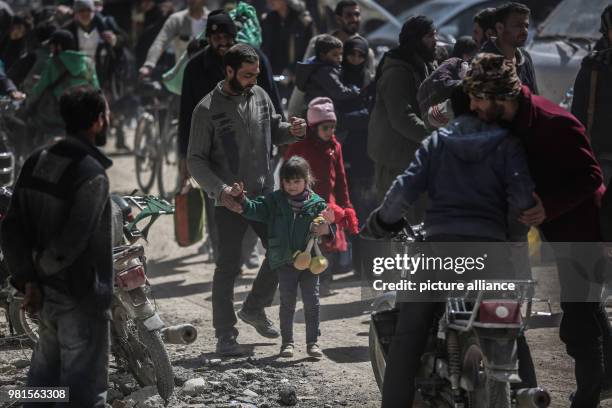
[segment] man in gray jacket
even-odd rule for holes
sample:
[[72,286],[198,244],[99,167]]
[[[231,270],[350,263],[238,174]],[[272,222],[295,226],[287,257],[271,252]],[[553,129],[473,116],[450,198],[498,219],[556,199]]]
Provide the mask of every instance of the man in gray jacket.
[[[368,153],[375,164],[375,180],[378,198],[381,202],[391,184],[408,166],[414,158],[417,149],[428,134],[426,126],[422,119],[417,100],[417,94],[419,87],[426,77],[433,72],[436,41],[436,31],[431,20],[423,15],[409,18],[402,28],[399,38],[399,47],[386,53],[378,68],[376,76],[376,101],[370,118],[368,140]],[[419,218],[418,213],[412,217]],[[412,222],[418,222],[418,218]]]
[[87,87],[69,89],[60,99],[60,113],[65,122],[68,137],[37,151],[26,160],[16,185],[10,208],[2,225],[3,249],[14,286],[25,293],[24,307],[28,312],[39,312],[39,340],[34,351],[27,383],[27,387],[69,387],[70,407],[104,407],[108,385],[108,363],[110,348],[109,322],[113,288],[111,213],[108,178],[105,171],[113,163],[94,146],[105,144],[109,118],[108,105],[100,92]]
[[207,0],[188,0],[188,5],[187,9],[174,13],[168,18],[148,51],[146,61],[140,69],[140,74],[144,77],[149,76],[163,53],[166,49],[171,41],[174,41],[174,49],[175,57],[177,61],[184,53],[187,49],[187,44],[205,30],[207,21],[208,10],[205,6]]
[[[187,159],[190,174],[217,204],[213,219],[217,226],[219,253],[213,278],[212,300],[213,304],[213,325],[218,339],[217,352],[223,355],[238,355],[243,353],[236,340],[239,331],[234,327],[237,322],[233,307],[233,287],[241,265],[241,241],[249,223],[267,247],[267,229],[265,224],[248,221],[238,214],[243,210],[240,204],[231,194],[231,185],[236,182],[243,182],[248,196],[253,197],[271,192],[273,188],[273,169],[270,159],[273,144],[278,145],[290,143],[302,139],[306,131],[306,123],[303,119],[291,118],[291,123],[282,122],[281,116],[277,114],[269,97],[263,89],[256,85],[259,68],[259,59],[255,50],[246,44],[238,44],[229,49],[224,56],[225,79],[197,105],[193,113]],[[271,305],[278,283],[276,274],[271,272],[267,257],[262,264],[251,291],[238,315],[245,322],[255,327],[260,336],[275,338],[280,335],[265,315],[264,308]]]

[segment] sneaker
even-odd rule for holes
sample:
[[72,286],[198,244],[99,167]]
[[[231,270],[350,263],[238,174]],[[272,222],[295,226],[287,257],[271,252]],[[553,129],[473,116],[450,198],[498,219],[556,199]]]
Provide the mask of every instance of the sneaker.
[[316,343],[312,343],[307,345],[307,354],[312,357],[317,358],[322,358],[323,354],[321,350],[317,344]]
[[256,313],[249,313],[244,311],[246,310],[242,309],[236,315],[244,322],[254,327],[259,334],[264,337],[273,339],[274,338],[278,338],[280,335],[279,331],[275,328],[273,324],[267,317],[264,311],[262,310]]
[[232,335],[228,336],[222,336],[218,338],[216,348],[217,353],[223,356],[241,356],[245,354],[240,345],[236,340],[236,337]]
[[255,269],[259,267],[260,265],[260,261],[259,257],[256,252],[254,252],[244,261],[243,266],[244,266],[248,269]]
[[330,280],[326,279],[326,280],[322,281],[320,285],[319,292],[320,297],[328,297],[333,296],[337,294],[338,293],[331,288]]
[[292,358],[294,354],[294,345],[291,343],[286,343],[281,346],[280,354],[280,357],[287,358]]

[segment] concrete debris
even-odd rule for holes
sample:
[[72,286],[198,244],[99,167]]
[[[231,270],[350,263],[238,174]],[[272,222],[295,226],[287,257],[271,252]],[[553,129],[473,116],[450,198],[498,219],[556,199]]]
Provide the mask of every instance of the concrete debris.
[[282,387],[279,391],[279,402],[283,405],[288,406],[292,406],[296,405],[298,401],[295,386],[287,385]]
[[204,378],[200,377],[199,378],[191,379],[186,382],[185,383],[182,390],[183,394],[191,396],[196,396],[204,392],[207,388],[207,384]]

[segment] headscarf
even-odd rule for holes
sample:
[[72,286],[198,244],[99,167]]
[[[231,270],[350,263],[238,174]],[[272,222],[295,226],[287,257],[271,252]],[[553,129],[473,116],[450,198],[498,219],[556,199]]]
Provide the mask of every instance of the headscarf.
[[[366,39],[358,35],[355,36],[350,38],[344,43],[344,46],[342,68],[342,78],[344,83],[348,85],[354,85],[360,88],[368,85],[368,73],[366,69],[367,62],[369,51],[369,45]],[[357,66],[349,63],[347,57],[354,50],[359,50],[364,54],[365,58],[363,63]]]
[[612,45],[609,39],[608,34],[612,27],[612,5],[608,5],[601,15],[601,21],[600,32],[602,33],[602,37],[596,44],[593,51],[588,58],[593,60],[598,63],[605,65],[612,66]]
[[503,56],[489,53],[482,53],[475,57],[467,74],[463,81],[464,90],[467,93],[483,99],[511,99],[517,96],[521,90],[521,82],[517,74],[515,64]]

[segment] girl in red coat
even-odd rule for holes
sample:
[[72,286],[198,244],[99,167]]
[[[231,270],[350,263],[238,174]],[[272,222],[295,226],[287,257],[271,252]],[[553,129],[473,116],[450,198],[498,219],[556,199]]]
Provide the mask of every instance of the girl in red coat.
[[[326,201],[334,212],[335,218],[334,222],[338,227],[336,234],[336,239],[324,245],[324,250],[327,254],[347,251],[347,242],[346,233],[356,234],[358,230],[358,222],[349,195],[341,145],[334,136],[337,122],[333,103],[330,98],[320,97],[314,99],[309,103],[307,117],[309,127],[307,136],[304,140],[290,145],[285,155],[285,160],[294,155],[303,157],[308,161],[315,179],[313,190]],[[333,294],[329,286],[332,278],[333,266],[333,261],[332,266],[321,277],[321,296]],[[334,258],[327,256],[330,261]]]

